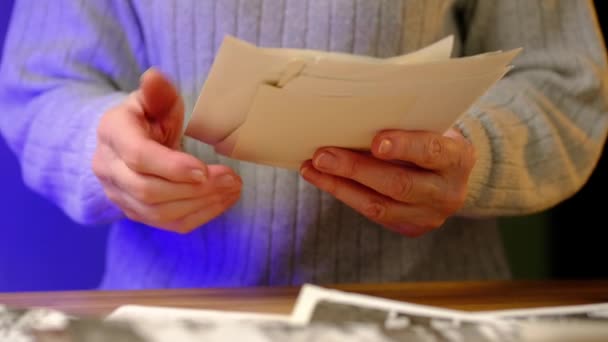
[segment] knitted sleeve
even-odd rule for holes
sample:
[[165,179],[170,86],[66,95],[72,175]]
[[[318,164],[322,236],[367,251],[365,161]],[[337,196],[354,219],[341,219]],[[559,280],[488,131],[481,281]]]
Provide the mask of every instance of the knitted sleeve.
[[592,172],[601,154],[608,128],[608,103],[607,70],[605,50],[591,1],[578,1],[480,0],[470,4],[468,11],[463,11],[462,20],[463,53],[468,55],[491,51],[524,47],[523,53],[514,62],[515,68],[477,103],[457,125],[473,143],[478,153],[478,160],[470,178],[468,198],[461,214],[469,216],[490,216],[526,214],[547,209],[572,195],[582,187]]
[[0,74],[0,130],[3,136],[20,161],[24,181],[31,188],[58,205],[75,221],[86,224],[106,223],[120,217],[121,213],[106,197],[91,168],[92,155],[96,144],[96,127],[99,119],[106,110],[122,101],[128,92],[136,87],[146,62],[141,50],[143,44],[138,26],[128,0],[93,1],[55,0],[51,1],[17,0],[8,33]]

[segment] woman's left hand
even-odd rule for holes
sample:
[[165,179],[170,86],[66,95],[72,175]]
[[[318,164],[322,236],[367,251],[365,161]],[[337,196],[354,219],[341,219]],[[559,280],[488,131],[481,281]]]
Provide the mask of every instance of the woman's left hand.
[[463,206],[466,196],[468,179],[476,160],[473,146],[456,129],[451,129],[443,135],[427,132],[413,131],[385,131],[378,134],[372,144],[371,155],[344,149],[331,147],[318,149],[312,159],[302,164],[301,175],[309,182],[339,199],[371,220],[399,233],[412,237],[418,236],[441,226],[445,220],[456,212]]

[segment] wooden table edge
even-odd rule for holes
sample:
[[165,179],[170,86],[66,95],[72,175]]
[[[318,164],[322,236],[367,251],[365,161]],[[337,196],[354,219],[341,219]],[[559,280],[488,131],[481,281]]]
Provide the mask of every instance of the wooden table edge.
[[[408,302],[471,311],[475,311],[584,304],[608,302],[608,280],[573,280],[569,281],[476,281],[454,282],[412,282],[398,283],[321,285],[325,287],[351,292]],[[97,291],[93,290],[75,291],[0,293],[0,304],[18,308],[35,307],[47,307],[78,315],[102,316],[125,304],[238,311],[288,314],[292,308],[300,288],[301,287],[264,287],[138,290],[128,291]]]

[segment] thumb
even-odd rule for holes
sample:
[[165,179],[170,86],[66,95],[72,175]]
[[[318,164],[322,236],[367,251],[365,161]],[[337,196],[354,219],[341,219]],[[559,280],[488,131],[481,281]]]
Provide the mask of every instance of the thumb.
[[154,68],[150,68],[140,77],[140,88],[138,92],[138,97],[146,118],[150,122],[150,134],[154,139],[171,148],[179,149],[179,144],[183,126],[184,116],[184,107],[183,102],[177,90],[169,80],[161,72]]
[[147,118],[152,119],[162,119],[170,113],[177,103],[181,101],[180,97],[177,90],[167,78],[161,72],[154,68],[151,68],[142,74],[140,81],[140,97],[139,99],[144,110]]

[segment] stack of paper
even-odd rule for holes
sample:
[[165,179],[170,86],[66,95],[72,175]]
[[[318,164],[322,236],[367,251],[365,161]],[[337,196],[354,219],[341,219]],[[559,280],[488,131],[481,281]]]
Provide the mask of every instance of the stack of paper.
[[[211,341],[215,336],[219,342],[227,336],[259,341],[401,341],[508,342],[569,342],[574,341],[601,342],[608,341],[608,303],[572,306],[484,312],[467,312],[404,302],[324,288],[308,284],[301,289],[291,315],[285,316],[239,312],[229,312],[137,306],[123,306],[111,314],[107,319],[116,322],[131,322],[140,336],[145,336],[147,342],[164,341],[158,337],[158,330],[149,328],[162,326],[174,332],[179,331],[180,322],[198,322],[198,330],[191,336]],[[230,328],[219,330],[220,326]]]
[[384,59],[308,50],[260,48],[229,36],[222,43],[186,129],[187,135],[214,146],[219,153],[237,159],[275,166],[296,169],[320,147],[331,146],[360,150],[368,150],[375,135],[380,131],[388,129],[417,130],[444,132],[482,95],[509,70],[511,62],[521,49],[504,52],[495,52],[463,58],[451,58],[453,39],[449,37],[418,51],[402,56]]
[[9,310],[0,306],[0,341],[39,342],[112,341],[138,342],[191,341],[358,341],[467,342],[557,342],[586,341],[603,342],[608,341],[608,303],[573,306],[485,312],[466,312],[416,304],[333,290],[311,285],[303,285],[291,314],[286,315],[125,305],[117,309],[103,320],[72,317],[68,317],[56,311],[41,309],[19,310]]

